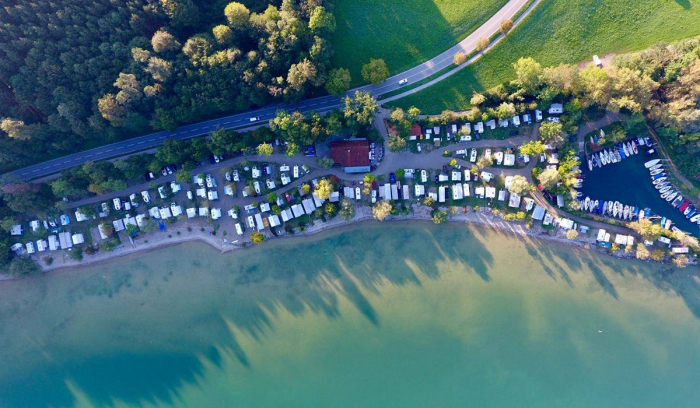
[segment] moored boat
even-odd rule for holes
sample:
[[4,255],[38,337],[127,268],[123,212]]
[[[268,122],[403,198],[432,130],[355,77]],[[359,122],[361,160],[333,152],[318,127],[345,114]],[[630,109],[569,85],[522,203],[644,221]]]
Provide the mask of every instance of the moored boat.
[[679,211],[684,212],[688,207],[690,203],[689,201],[686,201],[682,203],[679,208]]
[[679,193],[676,191],[674,191],[672,192],[666,196],[665,200],[668,202],[670,202],[675,199],[678,195]]
[[673,208],[677,208],[683,202],[684,198],[679,194],[672,202],[671,200],[671,204]]
[[647,168],[649,168],[661,162],[661,160],[659,159],[655,159],[648,161],[643,165]]
[[630,208],[629,205],[625,205],[623,209],[623,214],[622,218],[626,220],[628,219],[629,215]]
[[653,180],[653,184],[657,185],[662,183],[669,179],[668,178],[664,176]]

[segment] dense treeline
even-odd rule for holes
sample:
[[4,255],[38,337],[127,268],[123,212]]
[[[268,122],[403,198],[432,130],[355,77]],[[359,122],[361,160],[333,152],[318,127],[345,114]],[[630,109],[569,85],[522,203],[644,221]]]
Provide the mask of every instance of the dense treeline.
[[11,0],[0,13],[0,167],[21,166],[50,152],[59,154],[154,129],[171,129],[182,123],[191,122],[223,112],[243,110],[277,100],[294,101],[325,84],[331,49],[327,37],[335,28],[335,20],[323,0],[246,0],[241,2],[190,0],[65,0],[61,1],[39,0],[28,2]]

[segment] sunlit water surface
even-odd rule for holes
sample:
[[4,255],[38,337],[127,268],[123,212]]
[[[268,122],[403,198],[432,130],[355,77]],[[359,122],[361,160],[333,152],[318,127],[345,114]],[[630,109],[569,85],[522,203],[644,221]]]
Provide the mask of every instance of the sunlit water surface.
[[591,407],[696,407],[700,396],[700,289],[695,270],[680,270],[615,259],[549,243],[458,225],[364,223],[354,228],[315,237],[268,242],[259,247],[224,255],[201,243],[181,245],[108,263],[0,285],[0,407],[172,406],[185,407]]

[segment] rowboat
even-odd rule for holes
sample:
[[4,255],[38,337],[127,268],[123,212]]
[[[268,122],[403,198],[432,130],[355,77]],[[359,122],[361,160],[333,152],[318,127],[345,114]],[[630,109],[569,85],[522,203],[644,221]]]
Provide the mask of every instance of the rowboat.
[[651,176],[652,180],[655,180],[666,176],[664,172]]
[[659,159],[655,159],[648,161],[643,165],[647,168],[649,168],[661,162],[661,160]]

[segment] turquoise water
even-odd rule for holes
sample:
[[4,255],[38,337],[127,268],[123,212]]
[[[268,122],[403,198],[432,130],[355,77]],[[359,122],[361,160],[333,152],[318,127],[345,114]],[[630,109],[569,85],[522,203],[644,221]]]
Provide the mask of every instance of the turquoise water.
[[617,201],[627,205],[635,205],[641,208],[650,208],[653,214],[671,219],[677,227],[700,238],[700,230],[697,224],[692,223],[688,220],[676,209],[663,199],[661,199],[651,180],[648,169],[644,167],[644,162],[658,157],[654,155],[638,154],[615,164],[608,165],[602,168],[594,168],[592,172],[588,170],[587,165],[581,166],[585,178],[582,192],[593,199]]
[[365,223],[352,229],[311,238],[274,241],[239,253],[221,255],[204,244],[188,244],[95,266],[0,285],[0,407],[176,406],[181,407],[443,407],[463,406],[518,407],[560,406],[567,407],[611,406],[620,407],[697,406],[700,371],[700,286],[696,270],[680,270],[618,260],[567,247],[459,225]]

